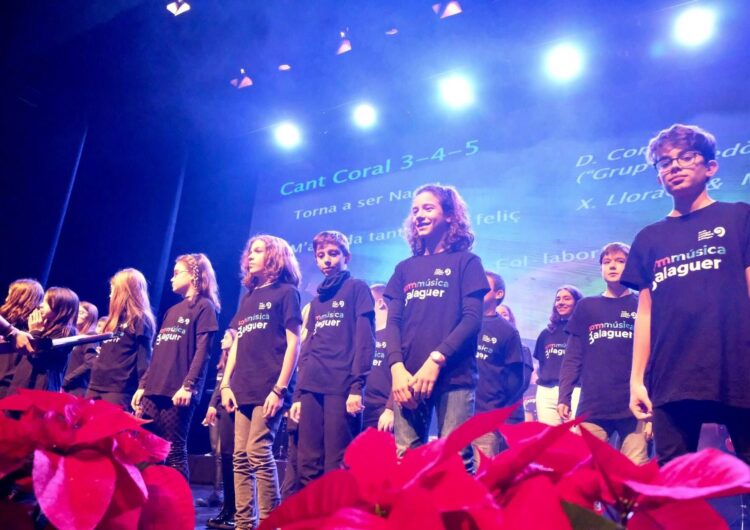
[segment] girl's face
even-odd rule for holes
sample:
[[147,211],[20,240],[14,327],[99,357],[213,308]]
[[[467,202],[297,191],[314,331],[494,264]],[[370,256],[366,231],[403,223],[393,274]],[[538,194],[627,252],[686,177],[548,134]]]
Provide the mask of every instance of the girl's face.
[[500,305],[497,309],[497,313],[503,318],[508,321],[510,321],[510,314],[507,309],[504,305]]
[[223,336],[221,342],[221,349],[223,350],[227,350],[232,347],[231,346],[234,340],[232,334],[228,331],[226,331]]
[[560,316],[560,317],[565,318],[570,317],[575,307],[575,299],[571,293],[564,289],[562,289],[557,292],[555,299],[555,308]]
[[40,307],[40,312],[43,319],[46,320],[52,315],[52,310],[49,304],[49,298],[46,294]]
[[414,197],[413,201],[411,214],[415,229],[420,237],[433,239],[431,238],[439,239],[448,231],[450,218],[446,217],[438,199],[433,193],[425,191]]
[[265,269],[266,257],[266,245],[262,240],[258,239],[252,243],[248,258],[248,270],[250,273],[255,275],[262,274]]
[[192,276],[186,264],[181,261],[176,261],[173,271],[173,275],[170,281],[173,292],[184,297],[188,292],[192,284]]
[[82,327],[89,314],[85,307],[81,304],[79,306],[77,320],[76,324],[79,329]]

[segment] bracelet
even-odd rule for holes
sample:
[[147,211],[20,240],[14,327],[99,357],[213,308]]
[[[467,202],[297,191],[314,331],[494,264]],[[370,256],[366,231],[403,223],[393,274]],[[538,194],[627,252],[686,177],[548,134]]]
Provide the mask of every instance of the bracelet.
[[219,389],[221,391],[225,389],[230,389],[230,385],[226,384],[228,385],[221,385]]

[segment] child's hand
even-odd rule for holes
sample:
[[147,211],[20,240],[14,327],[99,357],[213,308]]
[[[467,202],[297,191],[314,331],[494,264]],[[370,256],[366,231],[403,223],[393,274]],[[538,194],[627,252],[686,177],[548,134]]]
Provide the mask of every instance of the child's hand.
[[414,398],[419,401],[428,399],[431,395],[438,377],[440,370],[440,366],[436,364],[433,360],[428,358],[419,370],[414,375],[409,382],[409,386],[414,394]]
[[140,417],[142,413],[142,408],[141,403],[145,390],[141,388],[137,389],[131,400],[131,408],[136,412],[136,416]]
[[379,417],[377,427],[379,431],[393,432],[394,426],[394,414],[393,410],[386,408],[383,412]]
[[355,416],[364,410],[363,400],[361,394],[349,394],[346,401],[346,409],[348,414]]
[[38,308],[31,313],[28,319],[28,326],[30,331],[42,331],[43,327],[43,319],[41,314],[41,310]]
[[297,401],[297,402],[292,403],[289,413],[289,418],[296,423],[299,423],[301,414],[301,402]]
[[569,405],[562,403],[561,403],[557,405],[557,410],[558,414],[562,420],[567,421],[570,419],[570,409]]
[[222,405],[228,413],[234,412],[237,408],[236,399],[230,387],[225,387],[220,390],[221,394]]
[[34,347],[31,341],[33,337],[29,333],[23,332],[25,331],[16,330],[12,336],[12,340],[14,341],[14,346],[18,352],[30,353],[34,353]]
[[272,418],[280,409],[282,405],[282,400],[276,393],[272,391],[267,397],[263,406],[263,414],[264,418]]
[[630,410],[638,420],[648,420],[652,418],[653,412],[653,407],[649,397],[645,385],[639,384],[641,385],[631,385],[630,392]]
[[204,420],[202,422],[202,426],[211,426],[215,425],[216,421],[217,414],[217,410],[214,406],[209,406],[206,413]]
[[406,370],[404,364],[400,362],[392,365],[391,369],[392,377],[392,392],[394,400],[400,405],[409,409],[416,409],[417,403],[412,394],[411,388],[409,386],[409,382],[412,378],[411,374]]
[[172,396],[172,401],[175,406],[189,406],[192,398],[192,392],[182,387]]

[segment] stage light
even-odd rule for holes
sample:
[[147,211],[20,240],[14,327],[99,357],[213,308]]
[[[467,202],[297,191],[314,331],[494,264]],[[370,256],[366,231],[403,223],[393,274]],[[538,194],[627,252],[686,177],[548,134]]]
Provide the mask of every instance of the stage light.
[[291,65],[287,64],[282,64],[278,66],[278,70],[281,71],[287,71],[291,70]]
[[716,27],[717,15],[715,11],[711,9],[697,6],[688,9],[679,15],[675,21],[673,29],[673,38],[682,45],[691,47],[698,46],[705,43],[714,35]]
[[166,6],[166,9],[175,16],[177,16],[185,13],[191,9],[191,7],[187,1],[183,0],[177,0],[172,2]]
[[348,29],[347,27],[346,31],[340,31],[340,43],[338,48],[335,54],[340,55],[349,52],[352,48],[351,42],[347,36]]
[[584,63],[584,58],[580,49],[573,45],[568,43],[564,43],[556,46],[547,53],[545,59],[545,68],[548,75],[555,80],[562,82],[570,81],[580,75],[583,69]]
[[398,29],[394,27],[389,29],[384,33],[388,36],[392,36],[397,35],[399,31],[398,30]]
[[284,149],[291,149],[297,146],[301,143],[301,132],[297,126],[289,122],[283,122],[275,127],[274,132],[274,136],[277,143]]
[[368,128],[374,125],[377,120],[377,113],[375,109],[372,105],[365,103],[361,103],[354,109],[353,118],[355,124],[362,128]]
[[450,2],[432,4],[433,11],[442,19],[462,13],[462,9],[460,3],[457,1],[448,1]]
[[441,79],[439,83],[440,94],[444,102],[449,106],[455,108],[462,108],[471,105],[474,101],[474,91],[470,82],[464,77],[457,75],[452,76]]
[[244,68],[241,67],[239,76],[230,80],[230,84],[239,90],[253,85],[253,81],[247,74]]

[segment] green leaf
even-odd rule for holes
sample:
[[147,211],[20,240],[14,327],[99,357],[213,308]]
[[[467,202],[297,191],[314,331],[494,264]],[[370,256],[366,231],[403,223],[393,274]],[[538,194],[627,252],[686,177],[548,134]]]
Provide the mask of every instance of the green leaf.
[[570,522],[572,527],[576,530],[622,530],[624,528],[614,522],[584,508],[575,504],[562,501],[564,511]]

